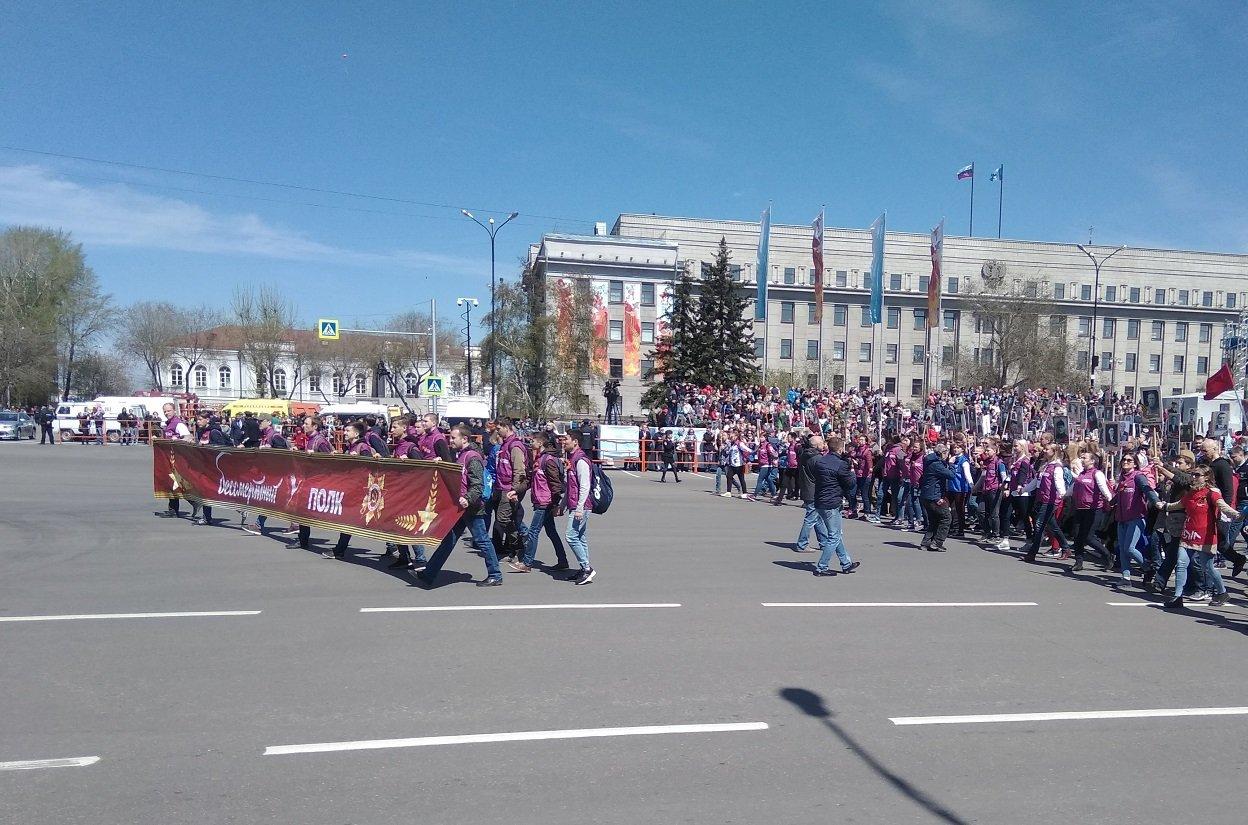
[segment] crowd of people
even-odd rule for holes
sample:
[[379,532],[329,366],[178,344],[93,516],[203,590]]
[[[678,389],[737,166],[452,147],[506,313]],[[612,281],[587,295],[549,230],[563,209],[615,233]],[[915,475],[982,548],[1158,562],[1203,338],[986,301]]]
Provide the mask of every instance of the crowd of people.
[[[502,563],[518,574],[544,570],[583,586],[593,582],[598,572],[591,566],[587,534],[592,465],[576,432],[569,429],[558,435],[552,425],[527,435],[509,418],[500,418],[478,427],[467,421],[445,429],[436,414],[399,416],[388,424],[372,415],[341,421],[341,453],[401,461],[415,459],[459,463],[461,479],[458,502],[463,515],[429,557],[422,545],[387,544],[388,569],[409,571],[421,586],[432,587],[451,553],[466,532],[485,561],[486,575],[476,586],[491,587],[503,584]],[[336,452],[321,416],[304,416],[292,430],[270,417],[245,415],[227,425],[210,410],[197,410],[192,422],[184,421],[171,404],[164,405],[163,437],[208,446],[235,446],[326,453]],[[292,523],[278,531],[292,548],[311,549],[311,527]],[[191,524],[201,526],[215,525],[211,506],[191,500]],[[267,517],[258,514],[252,523],[243,509],[240,526],[248,535],[261,536],[268,534]],[[320,552],[326,559],[345,559],[352,536],[340,532],[333,546]],[[543,533],[551,540],[557,559],[554,565],[541,565],[535,557]],[[158,517],[173,518],[181,516],[180,499],[172,498]],[[564,544],[565,540],[578,568],[573,571]],[[564,532],[558,531],[559,518],[567,518]],[[531,509],[531,520],[526,524],[526,503]]]
[[[1167,594],[1164,606],[1172,610],[1192,601],[1221,605],[1228,599],[1222,569],[1238,577],[1248,560],[1235,546],[1248,520],[1248,435],[1228,432],[1194,440],[1190,449],[1163,449],[1160,428],[1140,427],[1141,411],[1133,401],[1113,396],[1089,397],[1042,390],[1014,393],[963,389],[932,394],[918,410],[897,409],[895,403],[874,392],[831,393],[761,388],[686,389],[659,413],[655,426],[640,429],[663,480],[693,463],[715,474],[715,494],[780,505],[786,500],[800,500],[805,511],[794,549],[807,553],[813,531],[823,552],[813,566],[816,575],[828,575],[833,554],[847,573],[856,568],[844,546],[842,517],[921,533],[920,548],[941,553],[949,539],[966,539],[996,552],[1018,552],[1027,563],[1046,555],[1077,575],[1089,560],[1117,577],[1116,586]],[[1100,442],[1108,421],[1130,423],[1133,434],[1114,444]],[[752,487],[745,482],[748,470],[755,471]],[[693,425],[706,424],[700,440]]]

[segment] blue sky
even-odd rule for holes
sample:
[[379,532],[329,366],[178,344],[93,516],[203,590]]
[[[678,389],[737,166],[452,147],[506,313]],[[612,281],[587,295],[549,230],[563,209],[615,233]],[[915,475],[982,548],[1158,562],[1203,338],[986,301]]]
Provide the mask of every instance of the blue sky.
[[269,282],[287,289],[305,319],[331,315],[362,325],[436,297],[445,316],[459,294],[488,299],[488,238],[456,209],[522,213],[498,238],[499,275],[514,274],[528,244],[546,230],[582,232],[624,210],[754,220],[771,199],[776,223],[807,223],[825,202],[831,226],[864,226],[887,208],[890,229],[926,231],[944,214],[951,234],[966,232],[967,188],[953,174],[972,159],[977,162],[976,234],[995,232],[996,193],[987,172],[1004,162],[1006,236],[1083,242],[1093,224],[1096,242],[1248,252],[1248,50],[1248,6],[1241,2],[1017,3],[974,0],[968,2],[798,3],[294,4],[11,4],[5,14],[6,47],[0,53],[0,145],[392,198],[388,201],[151,171],[0,149],[0,222],[60,226],[82,241],[106,288],[124,303],[144,297],[225,304],[235,284]]

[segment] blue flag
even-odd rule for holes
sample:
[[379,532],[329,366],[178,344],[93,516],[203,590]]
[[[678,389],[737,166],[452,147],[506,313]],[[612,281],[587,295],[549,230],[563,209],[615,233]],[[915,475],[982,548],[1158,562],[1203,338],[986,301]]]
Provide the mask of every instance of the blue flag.
[[884,249],[884,244],[886,213],[882,213],[871,226],[872,240],[872,260],[870,274],[870,319],[872,324],[881,324],[882,316]]
[[769,234],[771,205],[764,210],[761,219],[757,258],[757,292],[755,308],[755,320],[766,320],[767,286],[769,251]]

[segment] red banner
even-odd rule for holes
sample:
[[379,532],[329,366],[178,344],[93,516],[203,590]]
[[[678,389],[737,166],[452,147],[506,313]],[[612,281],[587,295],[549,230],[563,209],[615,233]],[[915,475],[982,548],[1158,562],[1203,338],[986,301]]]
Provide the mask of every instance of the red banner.
[[182,497],[214,506],[230,507],[290,520],[301,525],[320,527],[394,543],[435,546],[448,534],[462,513],[458,505],[461,469],[457,463],[368,458],[359,456],[303,452],[281,449],[250,449],[198,446],[186,442],[158,439],[153,441],[153,480],[155,498]]

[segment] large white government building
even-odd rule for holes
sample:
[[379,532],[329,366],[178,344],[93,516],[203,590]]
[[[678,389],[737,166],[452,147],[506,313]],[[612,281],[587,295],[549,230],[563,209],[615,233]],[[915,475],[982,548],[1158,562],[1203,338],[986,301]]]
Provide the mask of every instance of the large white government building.
[[[983,265],[995,261],[1008,286],[1050,294],[1066,316],[1052,319],[1050,330],[1067,336],[1079,369],[1088,370],[1093,341],[1100,355],[1097,384],[1131,396],[1148,387],[1160,387],[1164,396],[1203,389],[1205,378],[1220,365],[1225,325],[1238,322],[1248,302],[1248,255],[1172,250],[1125,248],[1102,266],[1096,326],[1093,331],[1094,268],[1075,244],[946,235],[943,258],[942,313],[937,357],[932,358],[933,385],[956,386],[961,358],[994,361],[988,334],[977,329],[974,293],[981,289]],[[929,235],[888,231],[885,243],[883,320],[876,326],[868,318],[871,241],[869,230],[829,228],[825,231],[823,343],[815,316],[810,226],[771,225],[766,322],[754,321],[755,346],[760,368],[793,374],[810,387],[817,384],[822,359],[823,385],[835,388],[880,387],[904,401],[922,396],[927,362],[926,295],[931,269]],[[758,222],[621,214],[610,231],[600,222],[594,235],[547,234],[530,246],[530,266],[547,279],[589,280],[597,303],[606,307],[607,373],[621,380],[624,416],[639,415],[639,398],[649,384],[650,355],[664,327],[665,301],[674,278],[687,266],[695,280],[715,258],[721,238],[727,241],[733,274],[753,302],[757,287],[757,247],[761,228]],[[601,380],[595,379],[589,395],[602,409]],[[1116,247],[1088,247],[1100,258]]]

